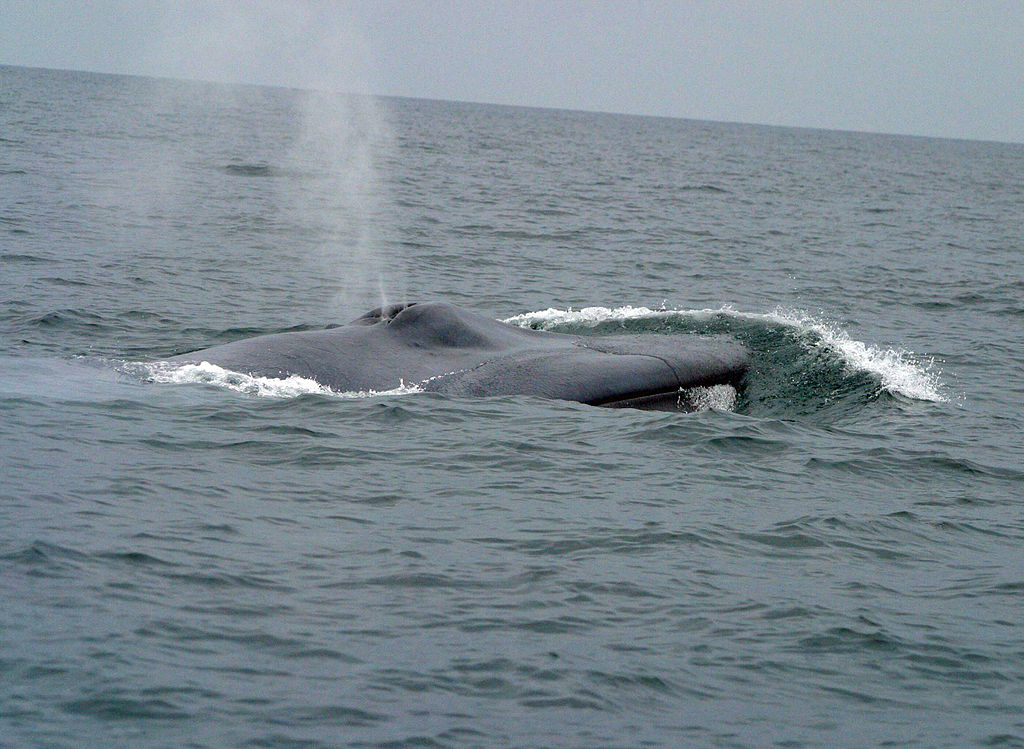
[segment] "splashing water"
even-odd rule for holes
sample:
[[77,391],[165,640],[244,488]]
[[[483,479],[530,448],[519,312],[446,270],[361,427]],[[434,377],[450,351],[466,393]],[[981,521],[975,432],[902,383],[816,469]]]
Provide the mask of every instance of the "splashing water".
[[937,402],[948,402],[948,397],[943,393],[940,372],[936,368],[933,360],[922,361],[911,352],[903,348],[883,348],[852,339],[847,333],[836,324],[817,320],[805,311],[777,309],[762,318],[797,330],[806,345],[828,349],[838,353],[847,365],[852,369],[869,373],[879,378],[884,389],[913,399]]
[[382,391],[335,391],[312,379],[293,375],[286,378],[264,377],[228,370],[205,361],[198,364],[175,365],[165,362],[160,362],[142,365],[146,376],[152,382],[168,384],[185,384],[192,383],[207,384],[257,397],[278,398],[292,398],[310,394],[325,395],[348,399],[356,399],[386,395],[403,395],[423,391],[415,385],[407,385],[403,382],[398,388]]
[[681,398],[689,410],[696,412],[713,410],[720,411],[732,411],[736,408],[738,397],[738,391],[731,385],[714,385],[716,386],[691,388],[681,393]]
[[891,393],[922,401],[945,402],[949,400],[943,391],[940,374],[932,360],[923,361],[904,348],[883,348],[855,340],[836,324],[820,320],[803,311],[779,308],[767,314],[738,312],[730,307],[695,310],[655,309],[627,305],[615,308],[597,307],[561,310],[553,308],[518,315],[505,319],[506,323],[546,330],[575,325],[594,327],[603,323],[649,320],[704,322],[719,318],[746,321],[782,327],[791,330],[805,348],[827,350],[838,356],[848,369],[868,374],[880,380],[882,388]]

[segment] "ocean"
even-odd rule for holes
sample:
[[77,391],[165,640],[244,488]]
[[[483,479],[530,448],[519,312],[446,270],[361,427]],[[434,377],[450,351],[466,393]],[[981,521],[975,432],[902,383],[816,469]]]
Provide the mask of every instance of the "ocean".
[[[1024,145],[787,128],[407,99],[390,99],[0,66],[0,747],[1017,747],[1024,746]],[[610,409],[524,397],[460,398],[420,392],[413,382],[381,393],[335,393],[313,381],[159,363],[170,356],[253,335],[338,326],[383,303],[442,300],[511,324],[580,335],[727,336],[747,347],[753,363],[743,387],[710,389],[692,414]]]

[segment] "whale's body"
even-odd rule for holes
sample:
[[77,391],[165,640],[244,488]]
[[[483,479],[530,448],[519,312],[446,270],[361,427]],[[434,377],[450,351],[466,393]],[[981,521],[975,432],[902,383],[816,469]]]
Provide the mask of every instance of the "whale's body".
[[415,384],[424,390],[462,396],[524,395],[575,401],[591,405],[673,410],[680,406],[680,392],[692,387],[740,383],[749,363],[746,350],[734,341],[706,337],[657,335],[588,337],[531,330],[492,320],[446,303],[434,302],[378,308],[344,326],[323,330],[264,335],[209,348],[171,358],[172,363],[207,362],[227,369],[265,377],[303,376],[337,391],[382,391]]

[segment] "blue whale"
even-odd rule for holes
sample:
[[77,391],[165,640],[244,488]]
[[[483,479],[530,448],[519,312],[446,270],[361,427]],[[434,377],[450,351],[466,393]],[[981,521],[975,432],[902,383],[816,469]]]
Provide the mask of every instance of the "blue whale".
[[171,363],[211,363],[227,369],[259,376],[281,378],[296,375],[311,379],[336,391],[382,391],[416,384],[421,390],[460,396],[522,395],[573,401],[598,406],[670,410],[685,409],[684,393],[689,388],[727,384],[739,387],[750,363],[747,351],[735,341],[715,337],[648,335],[579,336],[526,329],[486,318],[444,302],[393,305],[372,310],[346,325],[323,330],[270,334],[229,343],[173,357]]

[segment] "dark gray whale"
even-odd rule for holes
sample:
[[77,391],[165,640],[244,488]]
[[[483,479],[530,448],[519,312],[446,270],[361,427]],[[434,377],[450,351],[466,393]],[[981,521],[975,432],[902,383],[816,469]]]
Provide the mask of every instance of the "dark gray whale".
[[377,308],[346,325],[330,329],[265,335],[196,351],[169,359],[173,363],[206,362],[234,371],[278,379],[297,374],[338,391],[380,391],[417,384],[422,390],[461,396],[525,395],[582,402],[589,405],[671,410],[682,407],[681,391],[693,387],[740,383],[749,363],[746,350],[734,341],[696,336],[634,335],[591,337],[536,331],[492,320],[445,303],[435,302]]

